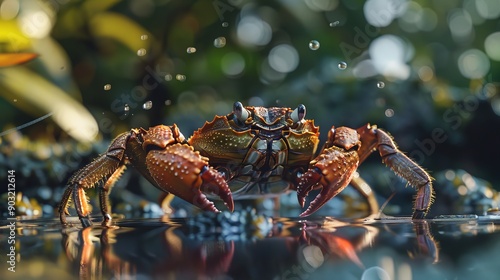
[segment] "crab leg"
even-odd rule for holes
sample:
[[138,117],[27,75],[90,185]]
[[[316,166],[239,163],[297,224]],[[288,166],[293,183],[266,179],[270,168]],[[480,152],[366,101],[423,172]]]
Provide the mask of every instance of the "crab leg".
[[406,180],[409,184],[417,188],[417,194],[415,199],[414,208],[413,219],[423,219],[427,213],[433,200],[433,194],[432,179],[428,173],[421,167],[400,151],[390,136],[385,132],[379,129],[375,126],[370,126],[369,124],[357,129],[362,143],[361,148],[359,151],[360,161],[363,161],[373,150],[377,149],[384,163],[399,176]]
[[[106,152],[101,155],[86,166],[74,174],[68,181],[68,186],[63,195],[62,201],[59,207],[60,220],[62,224],[67,224],[66,220],[67,210],[70,199],[72,198],[78,215],[84,227],[88,227],[92,224],[89,218],[90,210],[86,195],[84,189],[93,187],[101,181],[106,181],[105,186],[110,186],[117,180],[116,176],[112,176],[120,167],[124,165],[125,147],[127,141],[129,137],[129,133],[123,133],[114,140]],[[100,200],[101,209],[105,217],[105,222],[109,221],[110,217],[107,211],[107,195],[103,195],[101,191]]]
[[123,164],[119,166],[109,178],[105,184],[100,188],[99,193],[100,208],[103,216],[103,220],[102,225],[105,226],[110,226],[111,218],[109,206],[108,202],[109,200],[109,194],[111,190],[114,185],[119,179],[125,170],[127,166]]
[[350,183],[350,185],[354,187],[358,192],[358,193],[362,195],[366,201],[367,202],[370,213],[370,215],[374,215],[378,213],[380,209],[374,193],[373,192],[373,191],[367,183],[367,182],[362,179],[359,175],[360,174],[355,173]]

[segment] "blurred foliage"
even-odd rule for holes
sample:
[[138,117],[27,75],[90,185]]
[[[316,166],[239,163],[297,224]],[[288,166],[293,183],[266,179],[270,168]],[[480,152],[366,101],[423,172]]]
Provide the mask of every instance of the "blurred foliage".
[[[461,169],[491,182],[499,190],[496,159],[500,158],[499,142],[500,112],[498,73],[500,67],[498,53],[489,46],[498,42],[500,5],[494,1],[482,1],[483,6],[471,1],[350,1],[346,0],[262,1],[228,0],[201,1],[135,0],[122,1],[74,0],[28,1],[4,0],[0,3],[0,54],[36,53],[39,57],[24,64],[0,68],[0,146],[0,169],[23,168],[13,156],[18,153],[40,165],[39,175],[50,178],[29,181],[18,189],[46,185],[51,188],[62,187],[70,173],[104,150],[112,137],[133,127],[177,123],[186,136],[218,114],[229,114],[235,101],[250,105],[295,107],[302,102],[308,108],[307,116],[320,125],[323,139],[331,125],[358,127],[368,122],[390,131],[402,149],[434,174],[442,170]],[[373,155],[361,169],[362,175],[379,169],[380,159]],[[47,117],[14,133],[12,129],[43,116]],[[56,171],[50,163],[55,161],[66,169]],[[69,154],[80,163],[67,165]],[[71,149],[86,144],[85,152]],[[24,139],[22,145],[8,137]],[[338,67],[341,62],[347,63],[347,68]],[[312,39],[320,44],[310,46]]]

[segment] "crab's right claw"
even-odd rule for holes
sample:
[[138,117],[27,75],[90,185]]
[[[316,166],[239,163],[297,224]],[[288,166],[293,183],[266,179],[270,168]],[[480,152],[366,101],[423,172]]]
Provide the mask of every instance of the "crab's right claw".
[[[209,166],[204,166],[200,172],[200,176],[203,181],[201,189],[204,193],[215,195],[219,197],[225,204],[232,213],[234,210],[234,204],[231,192],[224,177],[217,171],[213,168]],[[200,199],[201,205],[205,206],[207,202],[213,206],[213,202],[208,202],[208,200],[204,194],[200,192],[198,195]],[[205,209],[201,206],[199,206],[203,209]]]
[[220,212],[215,206],[213,202],[208,199],[205,194],[218,196],[226,205],[230,211],[234,211],[234,204],[231,192],[223,176],[214,169],[208,165],[208,159],[202,156],[190,146],[186,144],[172,144],[160,150],[151,150],[148,154],[146,160],[147,167],[151,176],[156,182],[157,187],[207,211]]

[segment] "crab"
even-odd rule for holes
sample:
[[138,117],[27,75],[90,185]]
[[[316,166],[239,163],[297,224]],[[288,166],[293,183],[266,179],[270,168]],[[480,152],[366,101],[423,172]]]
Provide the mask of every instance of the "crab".
[[427,172],[398,149],[391,136],[374,125],[367,124],[357,129],[332,126],[328,132],[327,140],[318,153],[319,137],[319,127],[314,125],[314,121],[305,119],[306,107],[302,104],[296,108],[243,106],[241,102],[235,102],[231,113],[224,116],[215,116],[212,122],[207,122],[188,139],[183,136],[176,124],[170,126],[160,125],[147,129],[135,128],[116,137],[105,152],[77,172],[70,178],[59,207],[60,221],[65,225],[69,202],[73,201],[78,217],[84,227],[91,226],[90,211],[85,190],[104,182],[99,189],[100,210],[103,216],[103,225],[108,227],[111,223],[108,199],[108,194],[127,166],[132,165],[154,186],[163,191],[180,198],[206,211],[219,212],[213,201],[221,199],[230,211],[234,210],[234,199],[260,198],[264,196],[278,196],[286,192],[296,190],[299,206],[304,207],[306,197],[311,190],[322,189],[299,216],[303,217],[311,215],[350,184],[366,198],[373,212],[379,209],[370,187],[355,174],[358,167],[373,151],[378,150],[383,162],[394,172],[416,188],[417,192],[414,202],[413,219],[424,219],[433,200],[432,179]]

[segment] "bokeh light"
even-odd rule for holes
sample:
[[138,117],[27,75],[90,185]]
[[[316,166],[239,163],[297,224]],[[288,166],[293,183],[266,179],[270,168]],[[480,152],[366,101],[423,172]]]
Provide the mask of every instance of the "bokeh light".
[[263,46],[269,43],[272,37],[272,30],[269,24],[260,18],[254,15],[247,15],[242,18],[238,24],[237,29],[237,35],[239,40],[243,45],[252,46]]
[[19,11],[20,6],[18,0],[5,0],[0,3],[0,19],[3,20],[9,20],[14,19],[17,15]]
[[451,11],[448,18],[448,24],[452,35],[456,42],[460,42],[464,40],[469,38],[472,34],[473,30],[472,19],[468,12],[463,9],[458,8]]
[[433,79],[434,75],[434,72],[432,68],[428,66],[423,66],[418,69],[418,75],[421,80],[425,82],[427,82]]
[[496,0],[476,0],[476,8],[478,12],[483,18],[488,19],[495,19],[499,17],[500,15],[500,2]]
[[373,266],[375,267],[370,267],[365,270],[362,275],[361,280],[389,280],[391,279],[387,271],[382,268],[378,266]]
[[306,5],[312,10],[315,11],[328,11],[333,10],[338,6],[339,2],[338,0],[305,0]]
[[467,78],[472,79],[476,79],[484,77],[490,69],[490,62],[487,56],[481,51],[477,49],[471,49],[464,52],[459,56],[458,61],[458,67],[462,75]]
[[367,21],[370,24],[377,27],[385,27],[392,23],[394,19],[400,16],[405,12],[407,5],[407,1],[380,0],[367,0],[364,6],[364,14]]
[[285,73],[289,73],[296,69],[299,63],[299,56],[296,50],[293,46],[287,44],[283,44],[275,47],[270,51],[268,58],[269,65],[275,70],[279,72]]
[[495,32],[491,34],[485,39],[484,46],[485,50],[487,54],[491,59],[496,61],[500,61],[500,32]]
[[245,61],[243,57],[243,56],[238,53],[234,52],[231,52],[224,55],[221,61],[221,66],[222,70],[226,75],[230,77],[234,77],[239,75],[242,74],[245,68]]
[[304,247],[302,251],[304,259],[311,267],[316,268],[320,267],[323,264],[324,260],[324,256],[322,252],[320,247],[312,245],[311,245]]
[[265,60],[261,63],[260,72],[260,81],[265,84],[271,84],[279,82],[284,80],[286,76],[286,73],[275,70],[274,68],[270,66],[269,61],[270,60]]
[[496,97],[491,100],[491,106],[496,115],[500,116],[500,98]]
[[34,10],[28,10],[21,13],[18,19],[21,29],[25,35],[29,37],[38,39],[46,37],[50,32],[52,28],[53,23],[50,17],[45,11],[32,9]]
[[374,76],[378,74],[378,72],[375,68],[371,59],[365,59],[367,60],[363,60],[356,64],[356,65],[353,70],[353,75],[358,78],[366,78]]
[[369,53],[374,67],[379,73],[388,77],[391,77],[403,80],[408,78],[410,74],[410,67],[406,64],[407,54],[407,49],[402,39],[393,35],[383,35],[374,40],[370,46]]
[[407,32],[414,33],[420,31],[426,31],[428,32],[434,30],[436,26],[438,21],[436,13],[432,9],[428,8],[424,8],[416,2],[413,1],[408,3],[407,7],[404,13],[398,20],[399,25],[403,30]]

